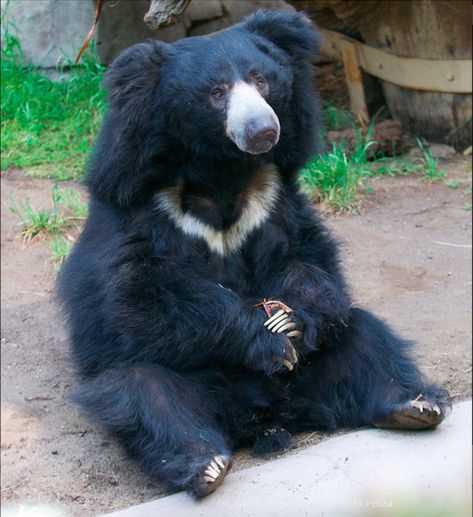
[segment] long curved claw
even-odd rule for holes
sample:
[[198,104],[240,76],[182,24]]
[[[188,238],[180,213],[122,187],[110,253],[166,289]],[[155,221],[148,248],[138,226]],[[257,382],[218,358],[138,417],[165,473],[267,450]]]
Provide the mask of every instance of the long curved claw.
[[294,365],[286,359],[283,362],[283,363],[289,371],[292,371],[294,369]]
[[[287,330],[293,330],[297,328],[297,325],[292,321],[288,321],[290,322],[286,322],[282,327],[278,327],[278,329],[274,331],[278,333],[284,332]],[[287,337],[287,334],[286,335]]]
[[284,316],[285,317],[287,317],[287,315],[282,309],[265,321],[264,326],[268,327],[268,326],[272,325],[275,321]]
[[287,322],[289,318],[290,317],[286,314],[284,314],[278,318],[271,323],[271,324],[267,326],[268,330],[275,332],[275,330],[278,326]]
[[280,329],[291,322],[291,319],[286,315],[287,316],[286,319],[282,320],[275,324],[274,324],[270,330],[274,333],[280,332],[279,331]]
[[[302,335],[301,329],[300,331],[297,323],[292,319],[290,315],[293,311],[293,309],[281,302],[276,300],[263,301],[255,306],[263,306],[269,318],[264,322],[264,326],[273,333],[282,334],[286,339],[286,346],[285,357],[282,361],[287,370],[292,371],[295,364],[299,361],[297,352],[290,339],[299,339]],[[279,310],[275,314],[271,314],[276,306]]]
[[295,348],[291,344],[289,347],[289,351],[291,352],[292,358],[292,363],[295,364],[298,362],[298,356]]
[[421,414],[423,411],[423,406],[421,402],[417,400],[414,400],[410,402],[411,407],[417,408],[420,412]]
[[286,367],[290,371],[294,370],[293,369],[295,364],[297,364],[298,360],[298,356],[296,350],[289,340],[290,339],[286,339],[287,343],[286,354],[286,359],[283,360],[283,362]]
[[299,330],[292,330],[292,331],[287,333],[286,336],[290,338],[299,338],[302,336],[302,332]]

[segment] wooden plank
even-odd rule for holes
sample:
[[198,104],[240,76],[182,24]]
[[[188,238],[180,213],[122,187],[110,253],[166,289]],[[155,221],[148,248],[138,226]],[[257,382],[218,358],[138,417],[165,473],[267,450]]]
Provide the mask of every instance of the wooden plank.
[[343,60],[345,49],[349,44],[354,48],[361,68],[366,72],[385,81],[410,89],[433,92],[462,93],[472,93],[472,60],[440,60],[400,57],[369,46],[336,32],[321,28],[320,31],[325,39],[321,49],[322,53],[333,59]]
[[342,41],[342,57],[344,65],[345,76],[350,100],[351,109],[353,113],[362,125],[368,124],[369,120],[368,110],[364,92],[362,72],[360,66],[356,49],[349,41]]

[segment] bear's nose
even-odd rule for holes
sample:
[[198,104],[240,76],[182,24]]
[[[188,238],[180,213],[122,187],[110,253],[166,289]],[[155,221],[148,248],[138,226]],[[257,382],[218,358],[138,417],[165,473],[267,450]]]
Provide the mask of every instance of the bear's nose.
[[266,140],[274,142],[277,137],[277,126],[273,121],[269,120],[259,121],[261,120],[252,120],[248,123],[247,130],[248,139],[255,142],[259,141]]
[[259,153],[268,151],[278,141],[278,125],[271,119],[264,118],[266,119],[253,119],[248,123],[246,131],[248,148],[255,152]]
[[258,140],[263,140],[274,141],[276,137],[276,129],[274,128],[267,128],[260,131],[253,136],[253,139]]

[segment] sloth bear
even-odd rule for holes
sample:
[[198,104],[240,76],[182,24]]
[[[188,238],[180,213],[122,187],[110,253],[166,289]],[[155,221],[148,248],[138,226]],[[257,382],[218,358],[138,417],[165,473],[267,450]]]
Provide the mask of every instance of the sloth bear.
[[59,285],[81,386],[73,397],[93,420],[114,433],[151,476],[202,498],[220,485],[230,465],[232,449],[251,444],[258,455],[287,448],[292,433],[310,429],[329,430],[367,426],[409,429],[435,428],[450,408],[448,392],[425,381],[407,354],[409,345],[372,314],[354,306],[341,271],[337,245],[298,186],[298,171],[316,151],[320,123],[318,102],[314,91],[313,62],[319,38],[305,15],[259,11],[234,27],[203,37],[194,37],[168,44],[154,40],[131,47],[117,58],[106,76],[111,102],[89,166],[90,214],[84,230],[62,272]]

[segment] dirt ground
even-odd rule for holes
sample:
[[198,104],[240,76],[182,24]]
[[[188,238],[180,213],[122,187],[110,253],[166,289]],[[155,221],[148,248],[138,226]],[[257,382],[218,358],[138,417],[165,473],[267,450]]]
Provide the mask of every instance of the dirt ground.
[[[10,192],[17,199],[29,198],[35,207],[50,207],[51,182],[27,178],[17,171],[2,175],[1,281],[2,323],[1,343],[2,347],[2,428],[1,443],[2,465],[2,503],[33,502],[59,503],[76,516],[94,516],[149,500],[163,494],[158,482],[147,480],[134,463],[126,459],[112,438],[90,424],[66,398],[74,383],[68,356],[67,338],[52,296],[55,274],[50,259],[51,253],[44,242],[34,240],[25,247],[18,235],[18,222],[8,209]],[[466,178],[471,174],[471,166],[461,159],[448,164],[448,179],[457,178],[464,181],[458,190],[449,188],[441,182],[428,183],[415,176],[374,181],[374,192],[368,196],[360,214],[328,216],[328,223],[342,243],[345,268],[359,302],[388,320],[401,334],[419,342],[414,352],[424,373],[448,388],[456,401],[471,397],[471,211],[465,210],[464,205],[471,202]],[[293,450],[324,438],[319,432],[296,437]],[[237,454],[236,469],[262,462],[251,459],[245,451]]]

